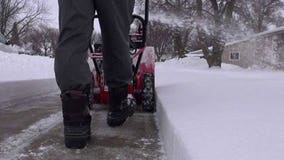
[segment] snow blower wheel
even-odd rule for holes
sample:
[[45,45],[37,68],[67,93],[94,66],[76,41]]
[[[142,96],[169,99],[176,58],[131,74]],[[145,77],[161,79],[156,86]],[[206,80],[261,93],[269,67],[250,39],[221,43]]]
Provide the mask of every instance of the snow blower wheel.
[[155,91],[155,88],[154,75],[150,73],[145,73],[143,77],[143,86],[141,96],[141,103],[143,111],[147,112],[151,112],[152,113],[156,111]]

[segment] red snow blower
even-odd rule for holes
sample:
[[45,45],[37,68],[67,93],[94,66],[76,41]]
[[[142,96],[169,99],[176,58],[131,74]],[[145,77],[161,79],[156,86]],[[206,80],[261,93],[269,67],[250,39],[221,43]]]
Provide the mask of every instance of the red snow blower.
[[[130,39],[130,49],[129,53],[132,59],[133,73],[133,78],[132,82],[129,86],[128,93],[134,97],[137,105],[142,107],[136,107],[139,109],[148,112],[156,112],[155,89],[155,81],[154,83],[155,75],[155,63],[154,48],[152,47],[146,46],[146,38],[147,28],[149,13],[149,0],[145,0],[145,13],[144,18],[138,15],[133,15],[133,21],[129,35]],[[94,104],[104,104],[108,103],[108,88],[106,85],[104,77],[102,49],[102,44],[98,43],[90,46],[90,57],[94,64],[94,69],[92,70],[93,76],[93,86]]]

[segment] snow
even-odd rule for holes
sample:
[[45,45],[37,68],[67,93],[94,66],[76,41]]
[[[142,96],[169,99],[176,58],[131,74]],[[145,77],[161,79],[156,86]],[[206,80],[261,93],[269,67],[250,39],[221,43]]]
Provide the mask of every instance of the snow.
[[49,21],[51,22],[49,22],[52,27],[57,28],[58,28],[58,13],[59,15],[58,10],[58,0],[49,0],[45,2],[47,3],[49,10]]
[[15,46],[16,47],[12,47],[8,45],[6,45],[2,43],[0,43],[0,51],[8,53],[17,53],[18,51],[19,49],[20,51],[19,47]]
[[181,17],[179,17],[172,15],[167,15],[164,13],[156,13],[154,14],[153,14],[149,17],[151,21],[158,21],[164,23],[162,24],[167,24],[173,26],[182,27],[184,24],[184,22]]
[[284,72],[253,70],[247,70],[231,65],[223,64],[223,69],[208,69],[206,62],[198,57],[190,56],[180,60],[173,60],[157,64],[156,69],[156,88],[158,100],[158,110],[157,117],[162,137],[169,160],[257,160],[268,160],[266,159],[280,160],[284,159],[284,128],[283,124],[284,120],[284,103],[283,99],[284,95]]
[[0,46],[0,77],[0,82],[15,81],[23,80],[40,79],[46,79],[53,78],[55,77],[54,72],[54,59],[47,57],[38,56],[20,55],[16,53],[11,53],[3,52],[2,49],[4,49]]
[[[174,59],[156,64],[156,87],[158,102],[158,108],[157,119],[161,133],[161,137],[169,160],[265,160],[269,159],[278,160],[284,159],[284,114],[284,102],[282,99],[284,96],[284,72],[253,70],[246,70],[236,66],[227,64],[223,64],[221,69],[208,69],[207,65],[204,59],[200,59],[198,55],[188,55],[188,57],[179,60]],[[0,82],[7,81],[13,81],[35,79],[54,78],[53,64],[54,60],[48,57],[21,55],[15,53],[13,48],[4,48],[0,46]],[[0,144],[0,150],[6,153],[4,157],[13,157],[29,143],[28,139],[32,139],[53,127],[54,121],[59,122],[59,112],[36,123],[23,132],[8,139],[4,142]],[[10,149],[16,147],[16,153]],[[146,145],[152,141],[145,141]]]

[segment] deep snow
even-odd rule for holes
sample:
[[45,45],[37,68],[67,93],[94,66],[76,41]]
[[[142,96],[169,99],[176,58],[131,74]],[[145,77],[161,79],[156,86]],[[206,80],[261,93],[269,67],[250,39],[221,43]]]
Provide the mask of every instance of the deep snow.
[[266,160],[268,159],[279,160],[284,160],[284,103],[283,99],[284,95],[284,72],[246,70],[230,65],[223,65],[223,69],[208,69],[204,60],[199,58],[190,56],[181,60],[171,60],[167,62],[157,64],[156,69],[156,89],[159,102],[158,117],[162,138],[164,141],[169,160]]
[[[9,53],[1,51],[0,52],[0,82],[15,81],[23,80],[40,79],[46,79],[53,78],[55,77],[53,67],[54,59],[47,57],[38,56],[20,55],[16,53]],[[1,49],[3,48],[0,45]]]

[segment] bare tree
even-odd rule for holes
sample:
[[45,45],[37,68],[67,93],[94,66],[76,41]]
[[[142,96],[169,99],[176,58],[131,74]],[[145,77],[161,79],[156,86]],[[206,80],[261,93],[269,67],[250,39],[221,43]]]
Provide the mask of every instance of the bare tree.
[[26,35],[24,39],[25,43],[25,46],[33,53],[31,54],[36,54],[46,56],[53,56],[55,50],[58,37],[59,34],[57,29],[51,28],[42,24],[38,26],[40,27],[30,29],[28,30]]
[[59,35],[59,30],[54,28],[49,28],[50,32],[49,33],[50,44],[51,42],[50,49],[51,54],[54,58],[55,54],[55,50],[56,48]]
[[174,53],[178,58],[182,58],[186,57],[185,54],[189,52],[188,44],[189,42],[189,34],[191,30],[192,29],[184,28],[178,28],[180,29],[175,29],[173,36],[174,46]]
[[283,9],[284,5],[284,2],[280,0],[251,0],[249,1],[241,0],[239,1],[238,2],[238,7],[237,12],[242,18],[248,26],[254,30],[254,32],[258,33],[266,30],[267,29],[267,25],[272,22],[277,23],[277,21],[275,21],[275,17],[278,17],[276,13],[279,13],[279,9]]
[[14,23],[11,31],[11,35],[10,44],[15,45],[16,45],[20,46],[20,42],[18,29],[18,25],[15,23]]
[[150,1],[151,5],[151,11],[154,12],[170,14],[180,18],[186,17],[190,17],[195,13],[194,4],[194,0],[152,0]]
[[154,47],[157,61],[162,61],[163,55],[164,57],[168,55],[169,55],[174,52],[173,47],[173,33],[172,28],[168,25],[157,21],[153,21],[149,23],[148,38],[146,43]]
[[199,17],[202,17],[202,8],[203,4],[202,0],[196,0],[196,5],[195,9],[197,13],[198,18]]
[[153,0],[152,3],[153,6],[157,9],[161,9],[167,12],[170,12],[180,16],[187,14],[193,10],[193,1],[191,0]]
[[29,29],[25,35],[24,40],[25,44],[24,42],[24,48],[28,51],[27,54],[35,55],[39,55],[42,54],[41,43],[41,34],[39,30],[34,28],[29,28]]
[[[182,25],[178,26],[185,30],[194,26],[196,32],[188,31],[189,35],[187,47],[193,47],[189,49],[202,49],[204,53],[204,57],[207,61],[209,67],[217,66],[221,67],[222,58],[225,42],[241,39],[255,32],[266,31],[269,25],[281,26],[284,25],[284,17],[280,10],[283,9],[284,0],[253,0],[249,1],[245,0],[151,0],[151,7],[152,14],[158,13],[159,14],[163,14],[170,17],[176,17],[181,20]],[[183,45],[181,45],[184,34],[175,31],[174,27],[170,27],[171,32],[165,33],[157,31],[160,34],[170,35],[171,40],[167,41],[167,45],[172,47],[171,54],[178,55],[177,52],[182,53],[183,49],[179,49]],[[165,21],[169,27],[171,24],[167,21]],[[162,35],[158,35],[155,37],[163,37]],[[159,42],[153,41],[154,44]],[[159,50],[155,51],[159,54]],[[184,37],[185,41],[188,38]],[[155,35],[153,32],[151,34]]]
[[[157,27],[152,29],[152,31],[149,36],[156,40],[152,41],[154,45],[158,43],[155,48],[157,56],[157,60],[160,61],[163,56],[167,55],[171,55],[173,57],[183,58],[188,51],[189,41],[189,34],[192,28],[186,24],[181,24],[177,25],[169,23],[167,24],[161,24],[164,22],[153,22],[149,27]],[[163,12],[172,17],[176,17],[180,19],[190,19],[195,13],[193,0],[154,0],[150,2],[152,7],[151,9],[153,12],[157,12],[159,13]],[[166,35],[160,35],[164,33]],[[158,34],[154,33],[153,32],[157,32]]]
[[[233,12],[235,7],[235,0],[212,0],[204,1],[196,0],[198,17],[200,19],[204,18],[206,21],[206,29],[204,29],[204,24],[200,25],[200,24],[197,25],[198,39],[200,46],[203,51],[204,55],[205,60],[206,59],[209,66],[210,67],[216,66],[221,67],[222,59],[222,55],[224,48],[225,43],[224,26],[228,25],[231,21]],[[209,38],[212,41],[208,41]],[[209,47],[213,47],[210,50]]]
[[8,37],[10,37],[12,33],[13,26],[17,26],[18,34],[19,37],[22,38],[27,30],[28,30],[28,28],[34,25],[43,19],[43,14],[47,12],[48,8],[47,10],[46,2],[41,0],[0,0],[0,32],[4,35]]

